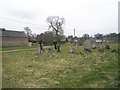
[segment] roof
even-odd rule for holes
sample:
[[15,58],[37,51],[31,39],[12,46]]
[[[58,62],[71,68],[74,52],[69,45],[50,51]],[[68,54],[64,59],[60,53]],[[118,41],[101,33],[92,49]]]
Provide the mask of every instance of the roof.
[[0,29],[0,33],[2,30],[2,34],[0,34],[0,36],[9,37],[27,37],[27,35],[23,32],[25,31],[14,31],[10,30]]

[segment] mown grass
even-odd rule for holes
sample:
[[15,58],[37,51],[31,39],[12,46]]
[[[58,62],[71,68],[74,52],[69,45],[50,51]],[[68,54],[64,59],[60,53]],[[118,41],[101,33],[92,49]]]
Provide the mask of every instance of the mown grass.
[[37,54],[35,50],[29,51],[23,51],[15,52],[3,53],[2,56],[3,76],[3,88],[52,88],[117,88],[118,86],[118,53],[114,53],[110,51],[113,49],[118,49],[117,45],[111,45],[111,50],[105,50],[107,51],[101,53],[96,50],[93,50],[92,53],[88,52],[84,52],[82,46],[79,47],[76,52],[80,52],[84,53],[84,55],[76,54],[72,54],[68,53],[68,49],[69,45],[63,45],[61,48],[61,52],[59,53],[54,50],[51,51],[53,52],[47,53]]

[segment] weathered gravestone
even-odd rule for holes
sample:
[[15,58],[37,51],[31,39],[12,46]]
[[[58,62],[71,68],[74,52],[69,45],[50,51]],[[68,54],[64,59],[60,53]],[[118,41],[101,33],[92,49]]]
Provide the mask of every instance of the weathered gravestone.
[[106,44],[105,47],[106,49],[110,49],[110,45]]
[[104,44],[100,44],[98,50],[98,51],[103,52],[104,52],[105,48],[105,45]]
[[78,40],[78,45],[82,46],[83,45],[83,41],[80,37]]
[[92,44],[92,49],[96,49],[96,44]]
[[48,52],[51,52],[53,50],[50,48],[48,48]]
[[38,45],[36,49],[37,51],[37,53],[43,53],[44,50],[40,48],[43,46]]
[[107,41],[103,40],[103,43],[105,47],[105,49],[110,49],[110,46]]
[[78,40],[76,39],[75,38],[74,43],[75,47],[78,48]]
[[71,53],[75,53],[75,48],[74,47],[70,47],[69,45],[68,52]]
[[29,42],[28,45],[29,46],[31,47],[32,46],[32,42]]
[[83,46],[84,44],[84,51],[88,51],[91,52],[92,46],[92,44],[90,40],[86,40],[86,42],[85,40]]
[[39,52],[40,54],[40,46],[38,45],[36,49],[38,54]]

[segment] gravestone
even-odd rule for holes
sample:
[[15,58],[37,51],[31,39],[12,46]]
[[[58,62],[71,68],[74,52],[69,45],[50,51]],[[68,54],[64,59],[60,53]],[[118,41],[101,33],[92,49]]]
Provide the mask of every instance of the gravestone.
[[32,46],[32,42],[29,42],[28,45],[29,46],[31,47]]
[[90,40],[86,40],[86,42],[85,40],[83,46],[84,44],[84,51],[88,51],[91,52],[92,46],[92,44]]
[[38,45],[36,49],[38,54],[39,52],[40,54],[40,46]]
[[[41,44],[41,46],[39,44],[36,49],[37,49],[37,53],[43,53],[44,52],[44,50]],[[41,47],[42,47],[42,48]]]
[[78,48],[78,44],[76,44],[75,47]]
[[51,52],[53,50],[50,48],[48,48],[48,52]]
[[80,39],[78,39],[78,45],[82,46],[83,45],[83,41],[80,37]]
[[104,44],[100,44],[98,50],[98,51],[103,52],[104,52],[105,48],[105,45]]
[[92,49],[96,49],[96,44],[92,44]]
[[105,49],[110,49],[110,44],[109,46],[108,41],[103,40],[103,43],[105,47]]
[[110,45],[106,44],[105,47],[106,49],[110,49]]
[[75,38],[74,43],[76,48],[78,48],[78,40],[76,39]]
[[68,52],[71,53],[75,53],[75,48],[74,47],[70,47],[69,45]]

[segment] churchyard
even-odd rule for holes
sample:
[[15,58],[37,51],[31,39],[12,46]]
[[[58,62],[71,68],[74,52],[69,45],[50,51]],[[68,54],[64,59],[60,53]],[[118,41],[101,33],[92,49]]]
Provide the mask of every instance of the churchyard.
[[[36,52],[36,50],[32,50],[20,51],[14,52],[2,53],[2,87],[5,88],[117,88],[118,86],[118,55],[119,51],[118,48],[118,44],[110,44],[111,49],[107,49],[103,52],[98,51],[98,49],[91,49],[91,52],[87,51],[84,51],[84,47],[82,46],[77,46],[77,47],[70,43],[66,43],[68,44],[64,44],[60,47],[61,51],[57,52],[52,46],[49,52],[47,51],[50,49],[46,48],[44,50],[48,52],[40,53],[42,54]],[[71,47],[75,48],[75,52],[70,52],[69,49]]]

